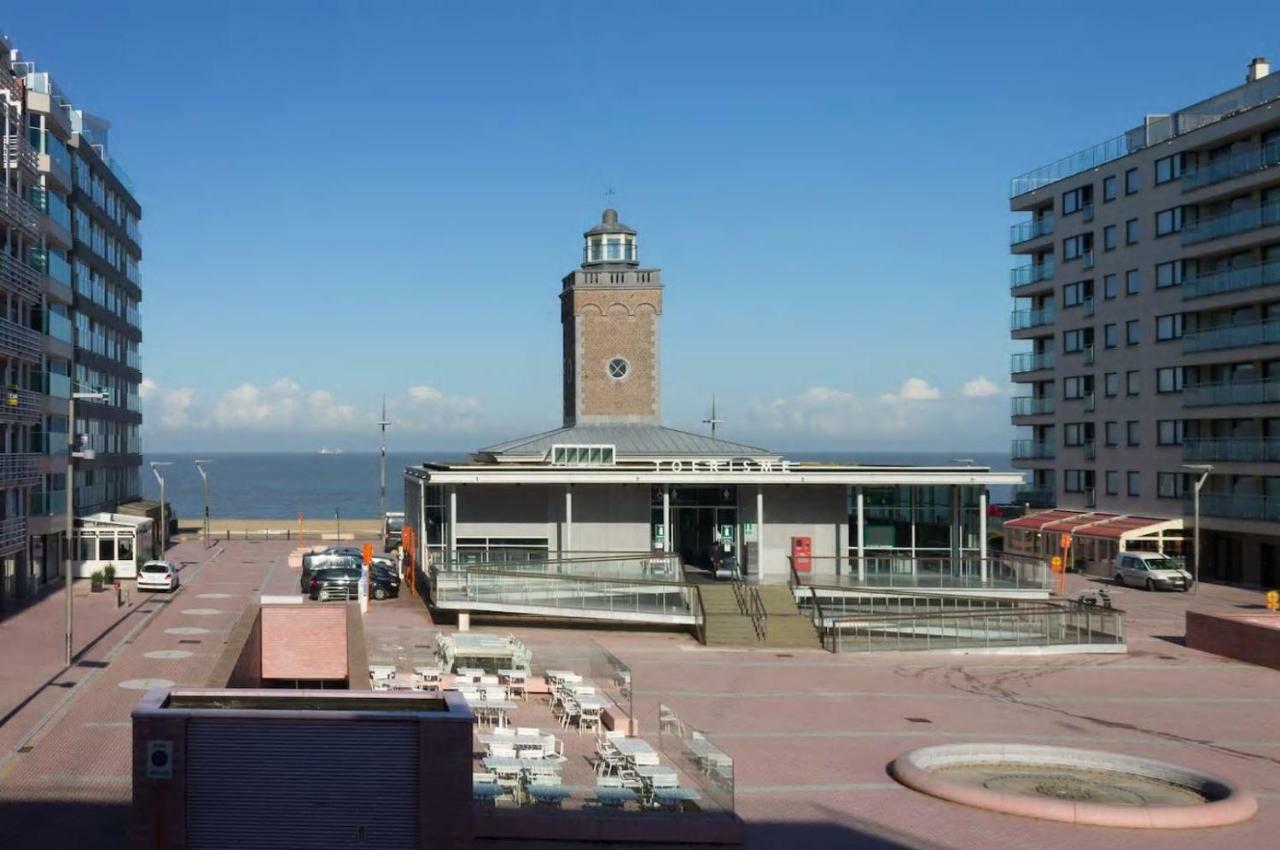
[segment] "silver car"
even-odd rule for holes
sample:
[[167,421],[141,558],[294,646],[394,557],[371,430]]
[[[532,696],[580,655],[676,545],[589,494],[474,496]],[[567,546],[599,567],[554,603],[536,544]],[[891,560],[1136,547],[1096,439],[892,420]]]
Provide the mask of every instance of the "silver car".
[[1116,559],[1115,583],[1121,585],[1143,587],[1148,590],[1165,589],[1187,591],[1192,583],[1192,576],[1182,567],[1181,562],[1160,553],[1150,552],[1121,552]]

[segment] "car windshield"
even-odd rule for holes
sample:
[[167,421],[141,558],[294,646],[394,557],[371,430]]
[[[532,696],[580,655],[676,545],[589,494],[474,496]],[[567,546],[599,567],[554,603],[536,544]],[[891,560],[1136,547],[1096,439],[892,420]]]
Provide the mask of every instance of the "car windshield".
[[404,524],[404,519],[400,517],[387,518],[387,532],[398,532],[402,531]]
[[150,563],[144,565],[142,568],[142,572],[147,573],[167,573],[170,569],[167,565]]
[[1161,555],[1163,556],[1149,557],[1145,559],[1149,569],[1154,570],[1162,570],[1179,569],[1180,565],[1175,559]]

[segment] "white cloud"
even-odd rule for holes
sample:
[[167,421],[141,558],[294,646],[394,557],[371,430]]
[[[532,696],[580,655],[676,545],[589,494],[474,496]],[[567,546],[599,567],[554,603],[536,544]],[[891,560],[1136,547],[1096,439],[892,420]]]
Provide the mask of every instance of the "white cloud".
[[984,398],[1002,393],[1000,389],[995,383],[984,376],[978,376],[966,382],[961,389],[961,396],[968,398]]
[[[370,433],[381,412],[372,404],[366,411],[324,389],[308,389],[289,377],[263,384],[245,382],[207,401],[192,387],[167,388],[146,377],[138,389],[144,404],[144,424],[148,431],[209,431],[230,434],[265,434],[320,433],[336,435]],[[475,428],[482,407],[473,396],[453,396],[429,386],[415,386],[388,398],[388,415],[397,431],[416,432],[462,431]]]
[[896,394],[889,394],[887,398],[899,398],[905,400],[935,400],[941,397],[940,391],[921,378],[917,377],[909,377],[903,384]]

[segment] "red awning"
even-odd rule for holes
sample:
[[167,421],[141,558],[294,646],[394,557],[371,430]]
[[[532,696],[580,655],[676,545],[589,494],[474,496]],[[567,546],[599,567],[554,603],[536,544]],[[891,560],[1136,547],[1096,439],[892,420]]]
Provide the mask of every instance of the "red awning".
[[1006,528],[1016,528],[1032,530],[1040,530],[1044,525],[1076,515],[1080,513],[1076,511],[1054,509],[1023,516],[1003,523]]
[[1167,519],[1133,516],[1121,516],[1103,523],[1083,529],[1079,532],[1080,536],[1108,539],[1119,539],[1125,534],[1151,526],[1162,525],[1168,522]]
[[1060,533],[1083,537],[1106,539],[1117,539],[1131,532],[1168,523],[1169,519],[1123,515],[1110,513],[1051,509],[1004,522],[1005,528],[1016,528],[1049,533]]

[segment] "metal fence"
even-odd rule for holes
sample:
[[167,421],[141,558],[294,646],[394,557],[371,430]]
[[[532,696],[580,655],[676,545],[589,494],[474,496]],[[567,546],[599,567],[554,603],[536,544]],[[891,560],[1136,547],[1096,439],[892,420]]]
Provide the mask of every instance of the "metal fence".
[[684,721],[667,705],[658,704],[659,751],[693,783],[700,794],[697,804],[700,812],[733,816],[735,803],[733,759],[710,740],[707,736]]

